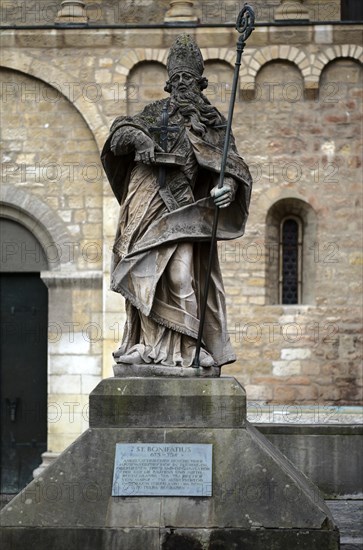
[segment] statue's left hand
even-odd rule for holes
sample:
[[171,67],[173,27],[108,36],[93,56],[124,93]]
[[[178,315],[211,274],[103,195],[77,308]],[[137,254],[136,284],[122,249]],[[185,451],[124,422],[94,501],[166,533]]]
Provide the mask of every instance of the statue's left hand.
[[215,186],[211,191],[211,195],[214,199],[214,202],[217,207],[222,208],[228,207],[234,199],[237,186],[236,182],[231,178],[225,178],[222,187]]

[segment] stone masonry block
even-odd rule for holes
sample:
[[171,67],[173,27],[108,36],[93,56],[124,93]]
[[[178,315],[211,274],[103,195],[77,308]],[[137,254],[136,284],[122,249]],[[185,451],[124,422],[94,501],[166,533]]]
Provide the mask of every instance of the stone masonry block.
[[281,359],[284,360],[291,360],[308,359],[311,355],[311,350],[308,348],[286,348],[281,350]]
[[291,361],[272,361],[273,371],[273,375],[280,376],[289,376],[299,374],[301,371],[301,366],[300,361],[296,360]]

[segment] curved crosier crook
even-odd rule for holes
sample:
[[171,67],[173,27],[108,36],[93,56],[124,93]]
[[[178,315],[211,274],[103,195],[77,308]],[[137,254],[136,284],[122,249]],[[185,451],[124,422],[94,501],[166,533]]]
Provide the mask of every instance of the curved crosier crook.
[[239,14],[237,18],[235,29],[241,34],[240,41],[245,42],[248,38],[254,29],[255,15],[253,9],[246,3]]

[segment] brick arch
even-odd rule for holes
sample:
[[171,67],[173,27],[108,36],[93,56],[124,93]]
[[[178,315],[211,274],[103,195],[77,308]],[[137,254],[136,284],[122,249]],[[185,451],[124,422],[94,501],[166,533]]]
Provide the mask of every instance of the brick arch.
[[3,185],[0,189],[0,216],[15,221],[19,223],[29,230],[37,239],[43,248],[48,257],[51,271],[61,267],[63,262],[67,263],[67,259],[69,256],[69,251],[68,247],[71,241],[71,237],[64,223],[54,210],[37,197],[25,191],[10,185]]
[[246,52],[243,56],[240,74],[240,84],[242,88],[248,86],[249,89],[254,89],[257,74],[266,63],[277,60],[284,61],[288,61],[294,64],[300,71],[304,79],[308,78],[310,71],[310,62],[308,57],[304,51],[293,46],[283,45],[278,45],[280,46],[266,47],[258,49],[251,53]]
[[270,188],[264,193],[259,196],[256,201],[256,210],[262,213],[270,211],[274,204],[284,200],[299,201],[303,203],[307,203],[314,211],[317,211],[317,208],[308,197],[294,189],[288,189]]
[[361,46],[350,44],[346,44],[344,45],[337,45],[327,48],[323,51],[317,54],[314,62],[315,73],[317,76],[319,82],[324,69],[330,62],[335,60],[338,58],[350,58],[362,63],[363,61],[363,47]]
[[126,78],[126,80],[128,80],[133,71],[143,64],[156,64],[162,67],[166,70],[166,65],[160,61],[153,59],[142,59],[133,65],[130,70],[128,70]]
[[228,64],[233,68],[235,63],[236,51],[229,48],[202,48],[201,51],[204,61],[205,62],[210,62],[215,61],[224,62]]
[[155,49],[149,48],[136,48],[131,51],[129,51],[122,56],[119,62],[119,66],[122,66],[122,74],[125,80],[126,81],[131,71],[139,64],[143,62],[157,62],[164,65],[166,68],[166,63],[168,52],[168,50]]
[[[120,59],[119,65],[123,67],[119,72],[125,81],[125,83],[130,73],[139,63],[147,61],[157,62],[166,66],[169,49],[136,48],[128,52]],[[234,65],[236,52],[228,48],[202,48],[201,51],[204,61],[224,61],[233,67]]]
[[360,62],[363,62],[363,49],[361,46],[349,44],[337,45],[328,47],[314,56],[312,56],[310,73],[305,81],[308,88],[318,88],[323,70],[330,62],[340,58],[349,58],[354,59]]
[[213,63],[220,63],[232,70],[233,68],[233,64],[229,63],[226,59],[223,59],[215,58],[214,57],[209,59],[204,59],[205,65],[209,65]]
[[[62,86],[62,83],[71,82],[74,77],[68,73],[56,67],[46,63],[38,59],[35,59],[25,53],[17,51],[16,53],[4,49],[2,53],[0,67],[15,70],[38,79],[60,92],[77,110],[85,121],[93,135],[100,152],[107,137],[107,125],[103,119],[95,104],[87,100],[81,95],[76,99],[73,98],[73,90],[71,86]],[[43,75],[46,75],[46,80]]]

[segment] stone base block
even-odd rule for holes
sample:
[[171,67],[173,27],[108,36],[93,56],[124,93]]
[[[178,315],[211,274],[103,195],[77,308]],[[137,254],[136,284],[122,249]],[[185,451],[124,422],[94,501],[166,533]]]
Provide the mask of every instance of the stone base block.
[[[4,508],[1,515],[3,549],[29,548],[36,544],[37,548],[97,550],[120,548],[127,550],[190,550],[220,550],[224,549],[263,550],[270,548],[276,550],[339,550],[339,536],[331,515],[316,487],[263,436],[245,420],[245,392],[234,378],[223,377],[218,379],[138,379],[134,378],[110,379],[102,381],[90,396],[91,427],[51,465]],[[213,444],[212,497],[112,497],[111,493],[116,443],[206,443]],[[242,415],[238,410],[238,398],[242,405]],[[131,407],[134,398],[137,406]]]
[[149,364],[128,364],[120,363],[113,366],[114,375],[117,377],[127,378],[132,377],[162,377],[193,378],[220,377],[220,367],[213,367],[205,368],[201,367],[195,368],[191,367],[187,368],[181,367],[172,367]]
[[2,549],[13,550],[23,548],[37,548],[41,550],[108,550],[113,549],[130,550],[270,550],[335,550],[339,548],[339,536],[337,532],[332,534],[327,531],[303,530],[285,530],[277,529],[267,530],[217,529],[187,529],[169,528],[160,530],[146,527],[129,529],[95,528],[46,528],[40,527],[36,529],[16,528],[3,530],[1,538]]

